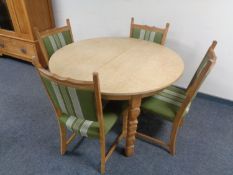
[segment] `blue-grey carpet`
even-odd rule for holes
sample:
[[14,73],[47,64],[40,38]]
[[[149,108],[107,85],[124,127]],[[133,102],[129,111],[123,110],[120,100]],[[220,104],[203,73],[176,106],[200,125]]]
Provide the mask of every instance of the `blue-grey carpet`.
[[[61,156],[59,152],[59,136],[58,127],[55,118],[55,114],[38,77],[32,65],[27,63],[7,58],[0,57],[0,175],[74,175],[78,174],[83,175],[88,175],[99,174],[98,170],[100,165],[99,145],[98,140],[94,140],[86,139],[82,140],[78,139],[68,148],[68,152],[65,156]],[[135,156],[129,157],[125,157],[123,153],[124,141],[123,141],[107,162],[106,174],[123,175],[127,174],[138,175],[144,174],[149,175],[233,175],[233,107],[232,103],[226,103],[221,100],[213,100],[199,96],[194,102],[182,129],[180,131],[177,144],[177,152],[176,156],[172,157],[165,151],[151,144],[138,140],[136,142]],[[169,128],[170,124],[159,120],[145,113],[140,119],[139,130],[162,137],[169,133]],[[108,146],[120,130],[119,123],[110,134],[107,139]]]

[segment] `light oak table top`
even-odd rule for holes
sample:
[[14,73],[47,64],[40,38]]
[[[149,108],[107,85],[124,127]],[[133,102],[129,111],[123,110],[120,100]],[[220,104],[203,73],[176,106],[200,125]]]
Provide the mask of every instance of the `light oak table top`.
[[140,95],[147,96],[172,84],[182,75],[184,68],[183,62],[179,55],[172,50],[158,44],[142,40],[127,38],[96,38],[81,41],[66,46],[54,53],[49,62],[49,67],[51,72],[64,77],[67,77],[79,80],[92,80],[92,73],[97,72],[99,73],[101,92],[104,97],[110,96],[117,99],[119,96],[127,98],[133,95]]

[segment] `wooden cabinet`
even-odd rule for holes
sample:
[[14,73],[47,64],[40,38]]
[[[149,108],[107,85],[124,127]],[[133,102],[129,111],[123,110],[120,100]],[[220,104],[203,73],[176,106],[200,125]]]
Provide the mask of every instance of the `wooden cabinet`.
[[3,54],[12,56],[16,58],[22,59],[26,61],[31,61],[32,55],[38,56],[42,56],[37,40],[34,33],[34,27],[36,27],[41,31],[49,29],[54,28],[54,20],[52,11],[51,0],[0,0],[0,55]]

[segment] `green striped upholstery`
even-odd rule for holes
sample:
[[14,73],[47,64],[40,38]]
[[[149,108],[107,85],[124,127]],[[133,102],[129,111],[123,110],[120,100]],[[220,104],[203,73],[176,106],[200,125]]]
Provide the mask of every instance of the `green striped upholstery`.
[[[99,137],[99,127],[98,120],[96,114],[96,109],[94,92],[93,90],[81,89],[74,88],[62,85],[48,79],[42,76],[42,80],[49,95],[55,107],[59,109],[62,113],[62,117],[59,118],[60,122],[65,125],[69,129],[76,132],[82,136],[91,137]],[[117,114],[107,111],[104,113],[105,127],[105,132],[107,133],[115,123],[117,119]]]
[[[72,116],[63,115],[63,116],[59,118],[60,122],[64,124],[69,130],[78,134],[82,136],[93,138],[98,138],[99,136],[99,123],[94,121],[87,120],[80,118],[79,118]],[[104,128],[105,134],[107,134],[116,122],[117,120],[117,114],[110,111],[104,111]]]
[[[147,111],[151,113],[156,114],[160,117],[172,122],[172,120],[173,122],[177,112],[181,106],[186,97],[186,91],[183,89],[179,88],[175,86],[170,86],[157,94],[157,95],[147,98],[143,99],[141,106],[141,109],[145,111]],[[189,106],[191,105],[188,105],[188,107],[186,109],[185,113],[186,115],[189,110]]]
[[[156,95],[152,97],[147,98],[143,101],[141,106],[142,110],[148,111],[152,113],[156,114],[170,121],[174,121],[176,114],[186,97],[186,90],[188,94],[189,90],[193,91],[194,89],[194,93],[189,103],[186,108],[184,116],[185,115],[186,115],[193,100],[196,96],[199,87],[196,87],[198,88],[192,86],[194,82],[199,81],[200,76],[207,64],[209,59],[208,55],[208,51],[207,53],[200,64],[189,85],[187,89],[187,90],[182,89],[174,86],[171,86],[162,91]],[[208,74],[210,72],[207,72],[201,80],[201,84],[202,83]]]
[[72,39],[70,31],[62,31],[64,32],[55,33],[57,34],[50,35],[44,38],[43,37],[43,42],[45,46],[49,59],[55,51],[73,42]]
[[208,55],[206,54],[199,66],[192,79],[188,87],[190,87],[194,82],[194,81],[198,79],[201,73],[206,65],[208,61]]
[[132,31],[132,35],[131,37],[133,38],[145,40],[153,42],[160,44],[161,44],[163,36],[163,33],[162,32],[158,32],[150,31],[142,29],[137,28],[133,28]]

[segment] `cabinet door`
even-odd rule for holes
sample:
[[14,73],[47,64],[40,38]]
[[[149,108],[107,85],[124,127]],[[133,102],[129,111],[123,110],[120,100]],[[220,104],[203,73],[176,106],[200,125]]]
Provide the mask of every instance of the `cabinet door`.
[[8,30],[13,31],[14,29],[11,17],[9,11],[8,6],[6,0],[0,0],[0,29]]
[[29,23],[27,14],[25,5],[24,0],[8,0],[8,7],[9,7],[12,18],[15,28],[17,28],[17,32],[24,34],[29,34],[30,32],[30,25]]
[[[26,39],[30,39],[30,35],[28,33],[26,28],[22,25],[22,21],[26,20],[25,19],[24,14],[25,16],[25,12],[19,10],[19,9],[23,10],[23,6],[22,6],[24,1],[22,0],[0,0],[1,6],[0,12],[1,24],[2,27],[0,27],[0,35],[7,36],[18,37]],[[20,13],[21,13],[21,17],[16,15]],[[14,6],[17,5],[17,7]]]

